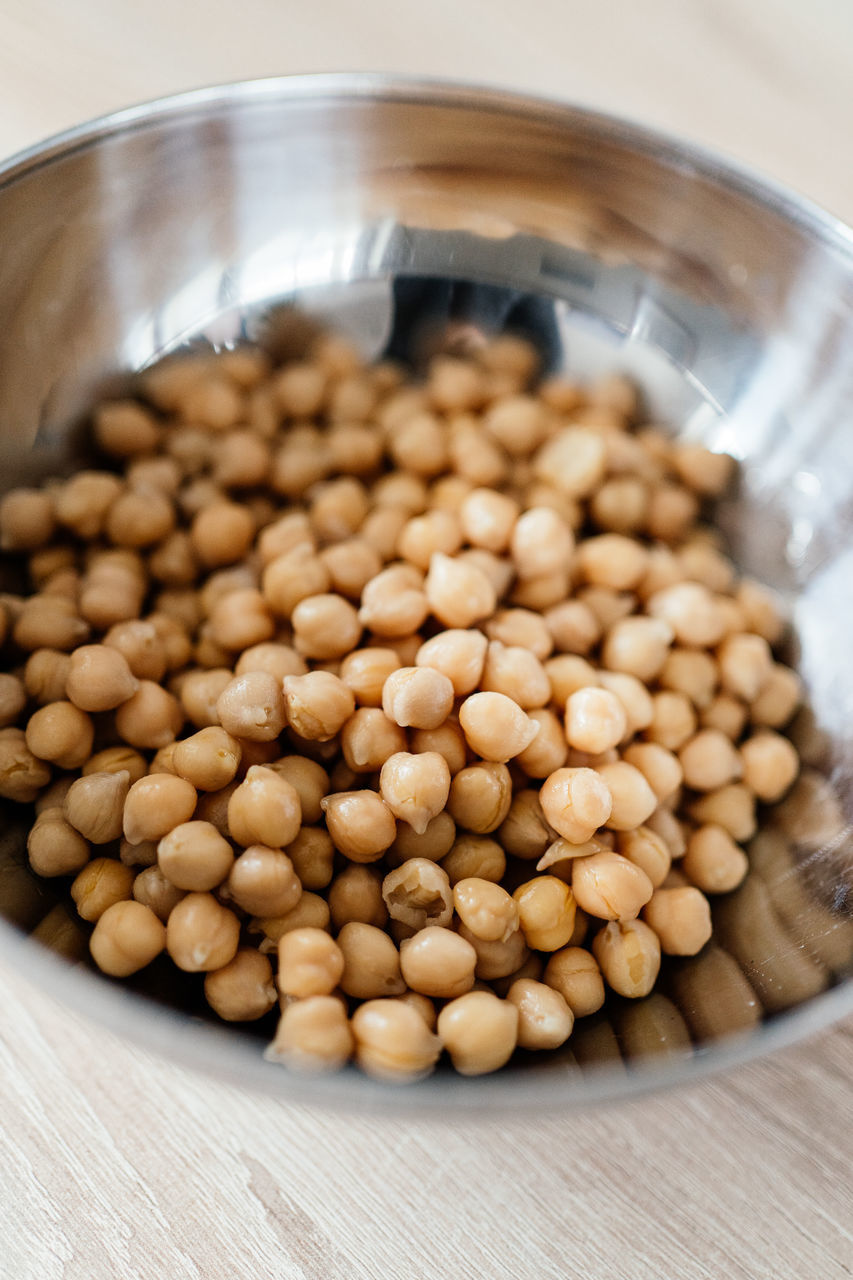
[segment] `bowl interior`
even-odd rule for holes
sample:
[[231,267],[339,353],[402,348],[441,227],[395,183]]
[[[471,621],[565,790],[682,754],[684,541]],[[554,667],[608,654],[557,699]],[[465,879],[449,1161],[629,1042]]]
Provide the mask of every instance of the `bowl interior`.
[[[470,89],[363,78],[316,77],[211,90],[124,114],[48,145],[0,171],[0,423],[4,486],[74,467],[80,456],[79,422],[95,397],[131,384],[133,372],[188,341],[270,340],[283,306],[297,306],[350,332],[368,356],[391,352],[416,363],[423,318],[526,331],[540,342],[550,364],[586,376],[618,367],[641,380],[649,414],[687,437],[733,453],[742,463],[739,489],[720,514],[738,565],[778,589],[794,621],[791,655],[806,682],[808,704],[794,728],[805,771],[772,825],[753,842],[751,874],[742,888],[716,905],[717,944],[692,961],[671,962],[662,990],[688,1022],[694,1044],[673,1052],[665,1001],[615,1002],[573,1035],[571,1051],[475,1083],[445,1077],[404,1095],[417,1106],[485,1105],[513,1093],[513,1103],[610,1096],[694,1074],[789,1039],[853,1006],[848,974],[853,956],[853,718],[853,669],[847,660],[853,487],[853,249],[850,234],[810,207],[693,150],[581,111]],[[385,1093],[351,1072],[330,1081],[299,1082],[261,1061],[256,1035],[199,1025],[194,986],[156,968],[127,991],[81,968],[86,936],[25,869],[21,825],[11,815],[0,851],[0,909],[12,926],[0,932],[0,949],[109,1024],[198,1065],[293,1096],[384,1102]],[[58,970],[43,943],[75,964]],[[712,1024],[701,1015],[709,1000],[720,1014]]]

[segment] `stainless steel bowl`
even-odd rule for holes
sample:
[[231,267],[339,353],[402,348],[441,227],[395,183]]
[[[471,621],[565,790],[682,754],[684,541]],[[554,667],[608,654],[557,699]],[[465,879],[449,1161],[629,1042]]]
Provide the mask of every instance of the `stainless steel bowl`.
[[[684,435],[733,452],[743,463],[739,493],[722,515],[742,567],[774,585],[791,603],[798,661],[811,701],[796,730],[808,767],[744,891],[720,905],[720,937],[767,1011],[761,1026],[747,1033],[697,1041],[690,1053],[616,1060],[630,1055],[624,1010],[616,1007],[583,1038],[584,1053],[528,1062],[474,1083],[447,1075],[393,1094],[353,1073],[305,1081],[261,1060],[258,1040],[117,986],[27,937],[51,905],[23,872],[20,834],[12,823],[0,850],[0,955],[62,1001],[172,1058],[291,1099],[432,1109],[554,1105],[611,1098],[690,1079],[796,1039],[853,1010],[853,983],[845,979],[853,949],[853,862],[848,818],[853,810],[853,664],[848,660],[853,546],[853,232],[807,202],[690,145],[584,110],[470,87],[365,76],[321,76],[253,82],[205,90],[134,108],[51,140],[0,168],[0,428],[6,484],[75,465],[78,420],[92,400],[161,354],[199,336],[219,344],[262,332],[271,307],[288,299],[341,323],[372,355],[411,336],[399,316],[400,280],[467,281],[511,291],[468,290],[467,298],[535,298],[554,359],[581,373],[619,367],[643,379],[650,412],[676,424]],[[689,983],[669,987],[690,1020]]]

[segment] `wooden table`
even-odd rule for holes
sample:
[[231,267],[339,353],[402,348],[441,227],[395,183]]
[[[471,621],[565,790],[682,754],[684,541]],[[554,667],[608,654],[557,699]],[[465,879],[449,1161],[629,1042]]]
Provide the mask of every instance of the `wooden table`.
[[[524,1119],[445,1124],[323,1114],[284,1106],[193,1076],[109,1037],[6,970],[0,973],[0,1275],[3,1280],[398,1280],[499,1280],[772,1280],[849,1277],[853,1271],[850,1122],[853,1111],[853,1021],[779,1056],[692,1089],[607,1110]],[[830,0],[647,0],[642,4],[596,0],[435,0],[416,7],[401,0],[319,0],[303,8],[271,0],[150,0],[144,7],[103,0],[13,0],[0,10],[0,153],[8,153],[52,131],[130,102],[205,83],[285,71],[370,68],[454,76],[549,93],[634,116],[718,147],[791,184],[853,221],[853,112],[849,109],[853,7]]]

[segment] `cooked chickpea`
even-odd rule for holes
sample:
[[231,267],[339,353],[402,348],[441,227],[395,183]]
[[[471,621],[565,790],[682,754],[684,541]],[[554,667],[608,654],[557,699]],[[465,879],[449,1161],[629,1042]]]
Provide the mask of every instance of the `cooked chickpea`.
[[355,773],[370,773],[380,769],[387,759],[397,752],[405,751],[407,744],[405,732],[397,723],[389,719],[380,708],[363,707],[358,709],[343,727],[340,737],[342,751],[347,764]]
[[355,647],[361,635],[361,625],[356,608],[342,596],[333,594],[323,594],[305,597],[294,608],[291,619],[293,630],[295,648],[306,658],[322,660],[341,657]]
[[432,669],[439,673],[450,682],[454,696],[462,696],[476,689],[481,680],[488,644],[487,638],[480,632],[475,630],[449,629],[441,632],[420,646],[415,660],[418,667]]
[[568,426],[560,429],[540,447],[534,457],[534,472],[538,478],[553,485],[562,492],[573,498],[585,498],[597,488],[604,476],[606,464],[606,451],[604,441],[599,433],[581,426]]
[[52,877],[76,874],[88,863],[91,851],[89,844],[67,821],[59,807],[54,806],[41,810],[27,836],[27,850],[30,866],[39,876]]
[[245,847],[256,844],[279,848],[289,845],[300,829],[302,818],[299,796],[294,787],[276,771],[263,765],[253,765],[248,770],[244,779],[229,797],[227,814],[230,834],[237,843]]
[[280,617],[289,618],[302,600],[326,592],[331,584],[330,572],[310,542],[301,542],[266,562],[261,578],[261,591],[271,610]]
[[710,823],[696,829],[688,839],[686,852],[679,866],[694,885],[705,893],[728,893],[735,889],[744,879],[749,868],[749,862],[744,851],[724,828]]
[[351,921],[372,924],[377,927],[383,927],[388,918],[382,895],[382,874],[372,866],[350,863],[333,879],[328,892],[328,901],[332,924],[338,930]]
[[[466,496],[461,505],[459,514],[462,533],[470,544],[497,553],[507,551],[515,523],[520,514],[519,504],[512,498],[494,490],[485,488],[475,488]],[[448,548],[437,548],[446,552]]]
[[439,1014],[437,1027],[438,1033],[453,1062],[454,1067],[461,1074],[470,1076],[483,1074],[497,1070],[509,1060],[516,1046],[519,1020],[519,1012],[515,1004],[486,991],[474,991],[452,1000]]
[[579,946],[568,946],[550,955],[543,977],[544,982],[562,996],[575,1018],[586,1017],[598,1011],[604,1003],[605,995],[604,981],[597,961],[591,953]]
[[231,961],[220,969],[208,972],[205,977],[204,992],[207,1002],[220,1018],[226,1021],[253,1021],[262,1017],[274,1007],[276,1002],[276,990],[271,966],[268,958],[252,948],[241,948]]
[[13,552],[32,551],[49,543],[55,527],[54,502],[52,495],[45,490],[19,488],[6,493],[0,501],[0,549]]
[[459,710],[459,722],[469,746],[485,760],[503,763],[527,749],[539,734],[539,723],[530,718],[522,708],[507,695],[497,692],[475,693],[464,700]]
[[487,834],[499,827],[506,817],[512,801],[512,784],[509,772],[504,764],[484,761],[464,768],[452,778],[447,806],[456,824],[478,834]]
[[637,919],[628,921],[612,921],[596,934],[592,943],[593,952],[608,985],[619,995],[629,998],[640,998],[649,994],[653,987],[660,968],[660,945],[657,936],[647,924]]
[[677,791],[683,780],[683,771],[678,756],[656,743],[643,743],[637,742],[630,745],[624,752],[622,758],[642,773],[660,803],[667,800]]
[[103,972],[116,977],[127,977],[145,967],[162,952],[166,944],[167,933],[162,923],[149,908],[134,900],[121,900],[107,907],[99,917],[90,940],[90,948],[93,959]]
[[508,697],[525,710],[543,707],[551,700],[551,685],[542,663],[532,653],[518,646],[507,646],[499,641],[490,641],[480,681],[481,690],[501,693]]
[[149,620],[130,619],[115,624],[107,631],[103,639],[104,646],[115,648],[124,658],[132,674],[140,680],[161,681],[167,669],[167,655],[156,626]]
[[335,941],[323,929],[311,928],[300,928],[287,933],[280,939],[278,947],[278,987],[281,994],[302,998],[321,995],[329,995],[339,984],[344,968],[344,955]]
[[264,1054],[269,1060],[281,1062],[291,1070],[313,1073],[338,1070],[348,1061],[354,1049],[355,1041],[349,1026],[346,1008],[336,996],[321,995],[295,1001],[284,1007],[275,1038]]
[[698,888],[691,887],[661,888],[657,889],[643,911],[643,920],[653,929],[659,940],[662,951],[670,955],[696,955],[710,938],[712,930],[711,915],[708,900]]
[[39,759],[53,763],[64,769],[78,769],[91,754],[94,735],[94,727],[89,716],[70,702],[59,701],[45,705],[34,712],[28,721],[26,729],[26,744],[30,752]]
[[174,741],[183,724],[184,714],[181,704],[170,692],[150,680],[141,680],[135,693],[120,705],[115,714],[116,731],[130,746],[150,750],[156,750]]
[[29,655],[24,670],[24,685],[27,695],[40,705],[61,701],[65,696],[66,682],[71,660],[69,655],[50,648],[38,648]]
[[367,1074],[389,1083],[417,1080],[429,1074],[434,1067],[442,1048],[442,1040],[431,1031],[420,1012],[409,1004],[394,998],[367,1000],[358,1008],[352,1018],[351,1027],[355,1042],[355,1057],[358,1064]]
[[400,970],[400,956],[392,938],[380,928],[359,922],[350,922],[343,927],[338,935],[337,944],[344,956],[344,966],[339,985],[346,995],[362,1000],[401,995],[406,989]]
[[482,570],[469,561],[436,552],[431,558],[428,573],[424,583],[424,589],[429,608],[438,620],[449,628],[468,628],[478,621],[491,615],[495,610],[497,598],[494,586]]
[[506,942],[519,927],[519,910],[517,901],[498,884],[482,878],[472,876],[456,880],[453,889],[453,902],[460,919],[473,935],[482,940]]
[[377,647],[355,650],[345,656],[341,663],[339,675],[344,684],[350,689],[359,705],[363,707],[380,707],[382,699],[382,691],[386,680],[400,665],[399,659],[394,649]]
[[173,907],[166,926],[166,948],[177,967],[188,972],[205,972],[222,968],[232,960],[237,953],[241,923],[237,916],[218,902],[211,893],[190,892]]
[[219,726],[208,726],[187,738],[174,744],[172,760],[174,772],[191,783],[198,790],[215,792],[226,786],[235,778],[240,764],[242,753],[239,741]]
[[531,778],[544,779],[564,766],[568,756],[568,745],[562,724],[554,712],[546,708],[533,708],[528,713],[529,719],[539,725],[539,731],[531,744],[515,758],[515,762]]
[[435,752],[444,757],[452,776],[464,768],[468,758],[468,750],[464,735],[457,721],[449,718],[443,725],[431,730],[421,729],[413,730],[409,735],[410,744],[414,754]]
[[540,801],[545,818],[552,828],[574,844],[582,844],[610,819],[613,801],[609,786],[599,774],[589,768],[563,768],[550,775],[544,782],[540,791]]
[[519,608],[498,609],[495,614],[484,623],[484,630],[490,640],[497,640],[508,646],[519,646],[529,651],[543,663],[550,655],[554,647],[554,641],[546,618],[531,610]]
[[636,830],[619,833],[617,844],[618,852],[644,871],[654,888],[658,888],[663,882],[670,871],[672,857],[669,847],[661,836],[648,827],[640,826]]
[[647,602],[647,610],[652,617],[664,620],[671,628],[677,643],[690,647],[701,648],[712,646],[718,643],[722,637],[724,624],[721,612],[715,597],[706,587],[699,583],[679,582],[652,595]]
[[454,887],[462,880],[469,878],[477,878],[496,884],[502,879],[506,869],[506,858],[502,848],[498,842],[483,835],[466,834],[457,837],[449,853],[442,861],[442,865]]
[[780,664],[774,664],[763,683],[757,696],[750,702],[749,715],[753,725],[776,729],[784,727],[792,718],[802,699],[802,683],[796,672]]
[[425,752],[417,755],[399,751],[388,758],[382,766],[379,785],[382,798],[394,817],[406,822],[419,834],[423,834],[429,824],[444,808],[447,803],[451,785],[450,772],[444,757],[435,752]]
[[303,676],[287,676],[283,682],[283,692],[287,724],[299,737],[309,741],[326,742],[334,738],[355,710],[355,699],[353,693],[339,677],[325,671],[312,671]]
[[175,827],[191,818],[195,809],[197,798],[195,788],[186,780],[170,774],[155,774],[140,779],[129,788],[124,804],[123,827],[125,837],[131,844],[160,839]]
[[762,636],[746,633],[728,636],[716,651],[722,689],[748,703],[756,699],[773,672],[774,664],[770,646]]
[[447,873],[434,862],[423,858],[410,858],[385,877],[382,888],[383,899],[390,917],[416,930],[432,926],[449,926],[452,918],[454,900]]
[[71,886],[70,893],[80,916],[87,921],[96,922],[108,908],[117,903],[130,899],[135,876],[133,870],[113,858],[96,858],[87,864],[77,875]]
[[[150,908],[165,925],[174,906],[186,896],[185,891],[178,889],[167,880],[158,866],[154,864],[146,867],[137,873],[133,882],[132,895],[135,900]],[[152,846],[156,858],[156,846]]]
[[664,619],[633,616],[616,621],[608,630],[602,646],[602,661],[609,670],[627,673],[647,682],[653,680],[661,670],[668,656],[673,633],[668,623]]
[[138,690],[138,683],[125,658],[117,649],[104,645],[84,645],[73,651],[70,657],[65,689],[69,700],[81,710],[87,712],[102,712],[116,708]]
[[158,846],[158,865],[168,880],[178,888],[190,891],[206,891],[217,887],[225,880],[234,862],[234,856],[231,846],[209,822],[195,820],[179,824],[160,840]]
[[105,771],[89,773],[71,782],[65,797],[63,808],[66,820],[87,840],[94,844],[106,844],[122,836],[124,807],[131,783],[130,773],[124,769],[114,773]]
[[570,528],[554,509],[542,506],[529,508],[518,517],[512,530],[510,545],[510,554],[518,576],[524,581],[556,573],[563,573],[570,564],[574,550],[574,537]]
[[390,866],[400,865],[410,858],[425,858],[435,862],[439,861],[449,853],[456,839],[456,826],[450,814],[445,810],[438,814],[427,825],[423,833],[417,833],[407,822],[398,822],[396,838],[387,855]]
[[193,518],[190,534],[194,549],[203,565],[212,568],[236,563],[247,554],[255,533],[255,524],[250,512],[242,505],[222,500],[209,503]]
[[401,972],[406,983],[411,989],[431,997],[453,998],[469,990],[474,983],[477,953],[473,946],[460,935],[440,926],[428,926],[403,941],[400,948]]
[[743,771],[743,780],[761,801],[771,803],[778,801],[792,785],[799,771],[800,763],[796,750],[788,739],[766,728],[744,741],[740,749]]
[[251,671],[235,677],[226,685],[216,701],[216,712],[223,728],[233,737],[263,742],[271,741],[279,736],[286,724],[285,698],[279,681],[267,672]]
[[618,853],[605,851],[573,861],[572,866],[572,891],[579,906],[590,915],[607,920],[630,920],[635,918],[654,893],[652,881],[641,867]]
[[627,719],[623,705],[615,694],[605,689],[594,687],[586,687],[575,690],[566,701],[565,732],[569,745],[575,749],[593,754],[600,754],[617,745],[624,738],[627,728]]
[[23,681],[16,676],[6,673],[0,673],[0,728],[4,728],[14,724],[25,707],[27,699],[27,694]]
[[695,711],[690,701],[684,694],[667,690],[663,690],[651,696],[652,713],[645,727],[646,738],[671,751],[676,752],[696,733],[697,723]]
[[659,681],[662,687],[682,693],[690,699],[698,710],[703,710],[711,704],[717,691],[719,676],[717,665],[712,656],[701,650],[677,648],[671,649],[658,674]]
[[574,1014],[563,996],[557,989],[544,983],[527,978],[519,978],[510,986],[506,999],[518,1009],[517,1043],[519,1048],[530,1050],[556,1049],[570,1037],[574,1023]]
[[366,863],[378,860],[396,837],[396,824],[393,811],[381,796],[370,790],[335,793],[325,797],[322,802],[328,830],[337,849],[352,861]]
[[520,927],[529,947],[539,951],[556,951],[568,943],[573,933],[575,917],[575,902],[571,889],[559,878],[549,875],[540,875],[520,886],[514,891],[513,897],[518,907]]

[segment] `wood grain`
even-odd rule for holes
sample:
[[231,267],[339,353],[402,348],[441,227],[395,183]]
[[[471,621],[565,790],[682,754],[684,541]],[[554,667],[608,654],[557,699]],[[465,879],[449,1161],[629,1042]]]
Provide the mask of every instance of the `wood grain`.
[[[0,1275],[3,1280],[439,1280],[575,1280],[779,1280],[853,1275],[850,1121],[853,1110],[853,1022],[769,1060],[695,1088],[610,1109],[524,1120],[424,1123],[296,1110],[190,1075],[71,1016],[9,971],[0,972]],[[853,220],[853,122],[849,89],[853,7],[830,0],[648,0],[644,3],[550,0],[436,0],[418,6],[395,0],[319,0],[304,8],[274,0],[189,0],[129,5],[106,0],[12,0],[0,9],[0,154],[32,143],[50,132],[140,99],[220,80],[288,71],[370,68],[461,77],[570,98],[674,130],[758,166]]]

